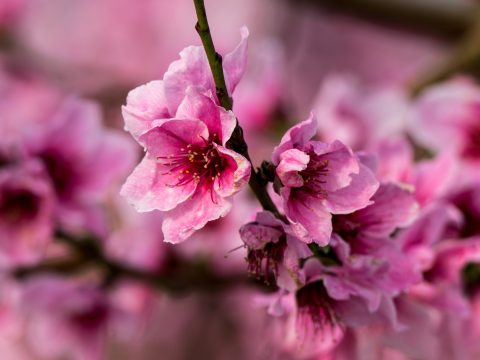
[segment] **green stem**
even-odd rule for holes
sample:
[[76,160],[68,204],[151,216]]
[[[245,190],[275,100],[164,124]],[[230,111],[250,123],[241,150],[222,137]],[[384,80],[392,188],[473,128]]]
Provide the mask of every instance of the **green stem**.
[[203,0],[194,0],[194,3],[198,21],[195,28],[199,35],[206,53],[207,57],[213,76],[216,87],[216,91],[219,102],[226,110],[232,110],[233,103],[231,98],[229,96],[225,81],[222,63],[222,57],[215,49],[208,22],[205,8]]
[[[193,0],[197,16],[197,23],[195,27],[199,35],[206,53],[209,64],[214,80],[216,88],[216,93],[220,104],[227,110],[232,110],[233,102],[228,92],[225,81],[221,55],[217,53],[212,38],[205,9],[204,0]],[[256,171],[252,164],[252,173],[249,181],[249,185],[251,189],[264,209],[273,213],[276,217],[285,221],[284,216],[280,214],[273,201],[268,193],[267,188],[268,182],[263,179],[260,173]],[[227,143],[227,147],[237,152],[242,155],[251,162],[246,142],[243,135],[243,131],[237,119],[237,124],[230,139]]]

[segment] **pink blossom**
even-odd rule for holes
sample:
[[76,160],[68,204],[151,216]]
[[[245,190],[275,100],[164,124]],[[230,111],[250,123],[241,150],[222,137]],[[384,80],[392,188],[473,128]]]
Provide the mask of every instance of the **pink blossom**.
[[480,235],[480,226],[479,222],[480,216],[480,183],[476,181],[467,186],[457,188],[456,190],[444,195],[444,199],[454,206],[460,211],[462,219],[460,226],[457,227],[458,232],[457,236],[463,238]]
[[[249,137],[262,134],[255,131],[264,129],[275,120],[275,113],[280,108],[284,95],[285,82],[283,74],[285,65],[285,56],[282,45],[273,39],[266,39],[257,43],[253,43],[249,52],[249,65],[244,77],[237,88],[235,94],[234,106],[233,110],[240,121],[247,137],[247,142],[250,143]],[[260,141],[265,141],[264,135]]]
[[[308,246],[293,236],[289,226],[282,223],[268,213],[259,213],[255,222],[247,224],[241,229],[242,237],[251,252],[258,253],[259,264],[272,267],[277,279],[277,284],[281,289],[277,299],[273,301],[270,310],[276,317],[287,313],[296,318],[292,327],[298,349],[306,356],[318,353],[326,354],[338,345],[349,327],[357,328],[372,324],[383,324],[398,330],[403,328],[397,315],[394,299],[421,280],[420,273],[401,245],[392,235],[397,229],[406,227],[415,219],[418,207],[412,192],[392,183],[382,184],[372,198],[372,204],[353,213],[333,216],[333,233],[329,246],[321,248],[314,244]],[[282,306],[293,293],[294,307]]]
[[96,211],[94,207],[104,198],[108,189],[131,169],[135,157],[135,153],[129,140],[120,132],[113,130],[108,130],[103,126],[99,107],[96,103],[74,98],[70,98],[65,100],[55,114],[49,119],[25,130],[24,139],[24,145],[28,156],[40,159],[44,165],[53,186],[56,200],[55,213],[57,217],[63,225],[76,227],[88,225]]
[[280,191],[284,204],[285,213],[292,224],[292,229],[300,239],[306,242],[315,242],[321,245],[326,245],[329,241],[332,230],[331,219],[331,214],[347,214],[371,204],[370,198],[375,192],[379,185],[371,170],[360,162],[350,149],[340,142],[326,143],[310,140],[316,132],[316,120],[312,117],[307,120],[291,128],[284,136],[280,144],[275,149],[273,153],[273,162],[277,167],[276,172],[283,186]]
[[274,217],[272,213],[264,211],[257,214],[254,222],[247,223],[240,228],[240,235],[248,250],[247,259],[249,272],[258,277],[262,274],[267,282],[271,271],[278,277],[279,270],[279,266],[283,263],[285,251],[287,247],[287,235],[285,231],[286,225],[281,221]]
[[462,215],[456,207],[445,201],[436,201],[423,207],[415,222],[401,232],[399,236],[398,240],[404,250],[410,257],[415,259],[415,266],[424,271],[430,268],[434,259],[434,250],[433,246],[440,241],[451,236],[456,236],[463,221]]
[[416,104],[415,120],[417,126],[412,134],[423,144],[435,150],[441,150],[447,147],[454,147],[457,152],[467,157],[476,158],[475,138],[479,107],[480,95],[480,90],[476,84],[467,78],[457,78],[439,85],[434,86],[426,90],[418,100]]
[[142,135],[138,140],[146,146],[147,154],[127,180],[121,192],[135,207],[139,211],[150,211],[156,209],[166,212],[162,228],[166,241],[176,243],[183,241],[208,222],[225,216],[231,208],[230,197],[246,185],[250,175],[250,163],[242,156],[226,148],[225,144],[229,139],[237,121],[233,114],[216,105],[212,98],[191,87],[179,106],[174,118],[158,121],[153,128]]
[[108,255],[116,260],[134,267],[154,271],[158,271],[164,265],[167,249],[163,239],[163,235],[161,229],[163,219],[160,213],[139,214],[130,206],[117,194],[114,204],[114,210],[116,214],[116,220],[108,237],[104,242],[105,250]]
[[322,120],[319,124],[319,133],[322,139],[327,142],[339,140],[356,150],[365,149],[377,141],[402,132],[405,128],[408,110],[408,104],[406,96],[400,88],[371,88],[359,85],[353,78],[343,75],[330,75],[325,78],[313,106],[315,115]]
[[452,152],[456,155],[463,167],[463,176],[459,181],[466,184],[473,179],[478,179],[478,173],[477,169],[480,162],[480,147],[478,139],[480,135],[480,127],[478,119],[480,115],[480,87],[468,78],[456,78],[442,84],[434,86],[423,93],[416,103],[412,134],[420,143],[435,151]]
[[[202,46],[190,46],[181,51],[179,59],[171,63],[162,80],[152,81],[133,90],[128,94],[127,103],[122,109],[123,116],[125,121],[125,129],[129,131],[137,140],[141,135],[155,126],[155,120],[173,118],[177,115],[178,109],[190,87],[194,87],[203,92],[216,93],[212,74],[208,62],[205,51]],[[246,64],[248,30],[242,27],[242,40],[238,46],[224,57],[223,64],[226,82],[229,94],[232,95],[245,70]],[[212,94],[212,98],[216,101],[216,96]]]
[[40,162],[32,159],[21,163],[14,163],[0,164],[0,257],[2,262],[15,263],[35,260],[42,256],[52,235],[53,227],[54,194],[48,175]]
[[115,311],[110,305],[107,297],[97,288],[92,284],[83,283],[55,277],[41,277],[29,281],[24,285],[20,305],[26,317],[30,319],[27,325],[28,340],[34,348],[41,356],[56,357],[68,354],[79,360],[87,359],[98,360],[103,358],[104,347],[109,323],[115,318]]
[[0,26],[11,25],[22,12],[24,5],[24,0],[3,0],[0,4]]

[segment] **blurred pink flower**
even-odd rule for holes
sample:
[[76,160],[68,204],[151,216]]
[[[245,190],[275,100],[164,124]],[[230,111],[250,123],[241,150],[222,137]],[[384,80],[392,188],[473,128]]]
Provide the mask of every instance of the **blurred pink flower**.
[[247,139],[256,135],[258,130],[264,129],[269,125],[275,126],[274,119],[275,113],[279,108],[284,96],[285,79],[284,78],[285,56],[282,45],[273,39],[266,39],[250,45],[251,51],[249,51],[249,64],[245,76],[239,84],[236,90],[234,99],[233,110],[246,134]]
[[45,251],[53,232],[54,193],[48,175],[40,162],[34,158],[21,163],[12,163],[0,164],[0,258],[3,266],[9,264],[36,260],[42,256]]
[[27,281],[24,285],[19,305],[28,320],[26,331],[28,341],[41,356],[50,357],[56,357],[68,354],[75,359],[82,360],[86,359],[97,360],[103,359],[104,348],[109,324],[116,318],[115,309],[111,307],[108,299],[102,291],[93,284],[83,283],[57,277],[41,277]]
[[284,187],[280,191],[284,204],[284,210],[292,225],[292,229],[300,239],[306,242],[315,242],[321,245],[328,244],[332,230],[331,219],[331,214],[347,214],[371,204],[370,199],[377,189],[379,185],[372,172],[356,158],[351,149],[338,141],[331,143],[325,143],[310,140],[316,132],[316,120],[312,117],[307,120],[291,128],[284,136],[281,142],[275,149],[273,153],[273,162],[277,167],[276,172]]
[[163,235],[161,228],[163,219],[160,213],[156,212],[145,214],[139,214],[117,194],[112,205],[112,228],[110,233],[104,242],[106,252],[114,259],[128,265],[153,271],[158,271],[163,266],[167,250],[167,246],[163,241]]
[[480,87],[469,78],[456,78],[441,84],[433,86],[424,92],[415,105],[415,110],[412,127],[412,135],[422,144],[438,152],[453,152],[462,166],[463,175],[459,182],[466,184],[470,181],[478,179],[478,167],[480,163],[480,124],[478,120],[480,115]]
[[405,130],[409,108],[406,94],[400,88],[386,87],[370,88],[366,86],[361,86],[350,77],[338,75],[330,75],[324,80],[313,106],[315,115],[320,119],[319,126],[319,133],[322,139],[327,142],[339,140],[356,150],[366,149],[378,140],[400,133]]
[[6,26],[10,26],[22,12],[24,5],[25,0],[2,0],[0,3],[0,27]]
[[65,100],[55,114],[47,120],[25,129],[24,145],[28,156],[40,159],[43,163],[53,186],[56,200],[55,213],[57,218],[66,226],[81,227],[87,226],[92,214],[96,212],[95,207],[97,202],[105,197],[111,185],[122,177],[132,168],[136,155],[131,142],[122,134],[114,130],[110,130],[103,127],[99,108],[95,103],[75,98],[70,98]]
[[208,222],[225,216],[231,208],[230,197],[246,185],[250,174],[250,163],[242,156],[226,148],[225,144],[229,139],[237,121],[233,114],[216,105],[212,99],[193,88],[189,88],[174,117],[170,119],[159,120],[152,129],[140,136],[139,141],[147,146],[147,155],[124,184],[121,193],[140,211],[150,211],[156,209],[166,212],[162,228],[166,241],[176,243],[183,241]]
[[[64,6],[63,0],[37,0],[27,2],[26,10],[21,16],[16,37],[35,59],[35,64],[60,77],[67,86],[83,93],[96,93],[107,90],[131,87],[157,77],[164,71],[173,57],[177,55],[179,50],[191,43],[199,44],[200,40],[195,30],[195,10],[190,0],[165,1],[145,0],[132,2],[128,0],[71,0],[68,7]],[[214,0],[207,4],[210,25],[216,46],[220,52],[228,48],[237,35],[237,29],[245,24],[263,34],[274,21],[272,14],[278,11],[275,6],[270,6],[270,1],[260,4],[254,0],[245,0],[241,3],[231,0]],[[117,23],[122,23],[122,27],[117,27]],[[223,15],[228,12],[228,19]],[[175,13],[175,21],[171,20]]]

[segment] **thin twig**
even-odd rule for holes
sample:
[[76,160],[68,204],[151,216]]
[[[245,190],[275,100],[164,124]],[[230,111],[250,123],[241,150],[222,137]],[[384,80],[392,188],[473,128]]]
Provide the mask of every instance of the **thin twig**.
[[473,1],[470,3],[430,1],[408,0],[307,0],[287,0],[294,6],[305,5],[318,7],[318,9],[344,14],[388,26],[396,26],[401,28],[439,37],[448,40],[456,41],[461,36],[470,28],[475,19],[475,10],[479,8]]
[[102,270],[110,285],[120,280],[128,279],[144,283],[172,294],[182,294],[193,290],[202,291],[219,291],[242,285],[255,285],[267,291],[276,290],[263,283],[248,277],[243,273],[239,274],[219,275],[201,262],[182,259],[172,256],[167,260],[174,266],[164,266],[158,271],[151,271],[131,266],[109,257],[100,246],[100,241],[90,236],[76,237],[60,231],[55,238],[70,248],[73,252],[72,257],[49,260],[39,264],[17,267],[12,273],[17,279],[24,279],[44,273],[53,273],[65,275],[74,275],[91,268]]
[[[197,16],[197,23],[195,27],[199,35],[206,53],[213,77],[215,83],[217,96],[220,103],[225,109],[231,110],[233,103],[226,86],[222,62],[222,57],[216,52],[210,30],[203,0],[193,0]],[[267,188],[268,183],[252,165],[252,173],[249,182],[250,187],[264,209],[270,211],[278,218],[284,220],[284,216],[280,214],[273,201],[268,193]],[[228,147],[242,155],[251,162],[246,142],[243,135],[243,131],[237,119],[237,124],[231,137],[227,143]]]

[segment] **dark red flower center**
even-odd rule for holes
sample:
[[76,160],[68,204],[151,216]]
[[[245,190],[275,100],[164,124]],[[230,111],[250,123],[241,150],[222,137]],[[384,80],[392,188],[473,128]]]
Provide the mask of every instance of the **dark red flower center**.
[[297,321],[300,322],[299,326],[308,326],[309,322],[313,324],[314,329],[319,331],[328,326],[330,327],[337,323],[336,315],[331,306],[331,300],[324,286],[322,281],[316,281],[306,285],[298,290],[296,293],[296,298],[298,310],[298,314]]
[[480,159],[480,124],[471,127],[468,132],[468,137],[464,144],[462,151],[462,156],[465,158],[474,160],[475,159]]
[[270,242],[265,245],[262,249],[249,249],[247,254],[248,272],[258,278],[264,277],[264,281],[268,283],[270,275],[272,274],[276,277],[278,274],[278,265],[282,262],[287,244],[285,235],[282,235],[276,243]]
[[75,165],[61,154],[53,150],[49,150],[39,155],[43,162],[51,179],[57,195],[61,198],[67,198],[71,196],[76,181],[80,181]]
[[310,156],[310,160],[308,164],[306,169],[300,172],[300,175],[304,181],[304,185],[301,190],[307,192],[312,196],[316,197],[320,199],[324,199],[327,197],[327,193],[324,187],[326,182],[325,177],[328,173],[328,159],[324,159],[324,157],[316,154],[312,151],[307,154]]
[[104,325],[107,319],[108,315],[108,308],[106,304],[102,302],[93,302],[90,306],[85,308],[80,311],[74,312],[70,315],[70,319],[72,322],[78,329],[90,332],[99,328]]
[[4,193],[0,200],[0,215],[3,220],[13,224],[17,224],[21,222],[30,221],[36,217],[40,210],[40,200],[39,196],[26,189],[13,189],[7,190],[6,188]]
[[226,165],[225,160],[220,154],[213,141],[204,140],[204,144],[189,144],[181,148],[178,153],[162,157],[157,157],[158,162],[166,167],[168,171],[163,174],[176,175],[177,179],[176,183],[170,184],[170,186],[182,186],[192,182],[200,183],[202,181],[210,184],[214,182],[216,177],[220,176]]

